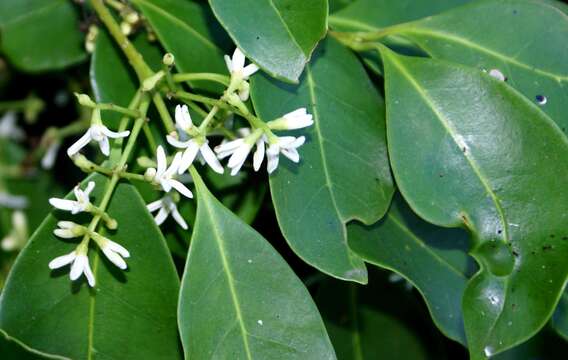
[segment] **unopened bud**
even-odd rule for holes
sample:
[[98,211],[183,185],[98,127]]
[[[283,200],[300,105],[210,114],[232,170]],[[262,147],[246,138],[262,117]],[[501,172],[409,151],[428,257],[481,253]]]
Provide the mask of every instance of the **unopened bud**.
[[174,55],[170,53],[166,53],[163,57],[162,61],[164,65],[170,67],[174,65],[175,61]]
[[125,21],[123,21],[122,23],[121,21],[120,28],[122,33],[127,36],[131,34],[132,32],[132,25],[129,23]]
[[142,85],[143,91],[149,91],[153,90],[156,86],[162,79],[165,75],[163,71],[159,71],[150,77],[144,80]]
[[80,105],[93,108],[96,107],[96,103],[87,95],[86,94],[74,93]]
[[153,181],[155,177],[157,172],[155,168],[148,168],[145,172],[144,176],[145,180],[151,182]]

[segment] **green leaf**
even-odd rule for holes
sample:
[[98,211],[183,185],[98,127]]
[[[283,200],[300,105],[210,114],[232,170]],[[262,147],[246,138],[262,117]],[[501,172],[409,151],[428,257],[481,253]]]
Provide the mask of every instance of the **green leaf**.
[[[139,82],[131,67],[119,48],[109,34],[104,30],[100,30],[96,40],[95,47],[92,57],[90,68],[90,81],[95,95],[96,101],[112,103],[125,107],[127,107],[139,87]],[[159,70],[161,65],[162,56],[159,48],[148,41],[145,34],[140,34],[133,40],[133,44],[153,70]],[[113,112],[108,111],[104,113],[104,119],[113,121],[116,126],[121,115]]]
[[[568,290],[565,290],[562,295],[556,309],[552,319],[552,326],[558,334],[568,341]],[[568,238],[564,239],[568,241]]]
[[[153,28],[165,49],[174,55],[177,69],[181,72],[208,72],[226,74],[227,70],[223,57],[230,47],[230,41],[208,8],[201,4],[186,0],[133,0],[132,2],[139,7]],[[198,89],[216,92],[223,92],[223,86],[206,82],[192,81],[191,85]]]
[[362,303],[357,284],[325,281],[317,293],[316,300],[321,310],[329,333],[339,359],[373,360],[380,359],[410,359],[415,360],[428,358],[426,351],[418,335],[407,327],[402,321],[384,312],[372,308]]
[[[107,236],[129,249],[131,256],[128,260],[129,271],[118,270],[95,247],[90,250],[91,265],[97,281],[97,288],[89,289],[83,279],[75,283],[69,280],[67,268],[51,272],[47,265],[53,258],[71,252],[76,246],[53,235],[57,220],[63,218],[77,221],[81,218],[67,216],[59,211],[50,215],[39,228],[16,261],[0,299],[0,327],[15,337],[39,351],[58,354],[76,359],[103,357],[110,359],[121,359],[126,356],[134,358],[173,359],[181,357],[176,326],[176,297],[179,286],[179,281],[163,238],[136,190],[129,184],[119,184],[110,203],[109,214],[119,222],[118,231]],[[107,179],[99,175],[89,177],[97,184],[94,194],[96,204],[100,199]]]
[[283,80],[297,83],[304,68],[317,44],[326,35],[327,25],[328,5],[327,0],[241,0],[237,1],[227,0],[208,0],[216,16],[237,45],[250,59],[270,75]]
[[388,145],[392,169],[399,189],[414,211],[429,222],[446,227],[467,227],[473,234],[474,241],[471,252],[482,268],[469,283],[464,295],[463,308],[467,340],[473,359],[501,352],[526,340],[538,331],[548,320],[561,294],[568,270],[565,254],[568,249],[568,242],[561,239],[568,235],[566,212],[568,194],[565,190],[565,180],[568,176],[568,145],[566,138],[550,118],[536,106],[504,83],[474,69],[436,60],[398,56],[383,47],[386,79]]
[[5,360],[27,360],[50,359],[66,360],[67,358],[62,357],[39,352],[29,347],[18,340],[9,336],[7,333],[0,329],[0,356]]
[[208,190],[195,171],[193,175],[197,191],[198,212],[182,283],[178,314],[180,330],[186,358],[193,359],[227,358],[236,359],[335,359],[335,355],[319,314],[307,290],[286,263],[264,238],[222,205]]
[[329,0],[329,12],[332,13],[336,12],[347,6],[358,0]]
[[79,28],[79,21],[77,12],[72,2],[65,0],[31,0],[27,1],[15,0],[2,0],[0,4],[0,29],[2,33],[2,51],[14,65],[22,70],[32,72],[60,69],[79,62],[85,59],[86,54],[83,48],[83,35]]
[[413,41],[432,57],[457,62],[481,69],[499,69],[507,79],[507,83],[519,91],[535,104],[537,96],[546,96],[547,102],[542,108],[562,129],[568,135],[568,119],[565,115],[565,105],[568,101],[568,92],[564,91],[568,84],[568,46],[568,17],[557,7],[548,2],[532,0],[490,0],[476,2],[437,16],[404,25],[394,31],[397,35],[401,35]]
[[437,227],[423,221],[412,212],[400,196],[395,196],[392,205],[385,217],[377,223],[369,227],[354,223],[348,226],[349,244],[353,251],[362,257],[365,261],[400,274],[414,285],[424,298],[435,323],[446,336],[465,345],[466,344],[461,306],[462,297],[474,265],[465,253],[468,248],[468,238],[466,233],[459,229],[448,229]]
[[367,278],[364,262],[350,250],[347,244],[346,223],[355,219],[370,225],[380,219],[388,208],[393,192],[393,187],[386,151],[383,101],[355,56],[334,40],[328,39],[321,44],[297,86],[285,84],[260,76],[254,77],[251,86],[253,101],[258,114],[266,121],[274,119],[300,107],[307,107],[309,112],[314,115],[314,125],[297,133],[307,135],[306,144],[300,148],[301,161],[298,165],[284,160],[270,179],[272,197],[281,230],[291,247],[302,259],[320,270],[337,278],[365,283]]

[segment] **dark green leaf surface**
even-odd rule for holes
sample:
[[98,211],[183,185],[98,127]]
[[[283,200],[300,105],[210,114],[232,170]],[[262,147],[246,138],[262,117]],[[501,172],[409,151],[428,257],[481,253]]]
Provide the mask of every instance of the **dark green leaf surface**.
[[9,336],[7,333],[0,329],[0,357],[4,360],[28,360],[51,359],[55,359],[64,360],[69,359],[63,357],[42,353],[35,350],[20,342],[20,341]]
[[275,77],[292,82],[297,82],[303,70],[319,40],[323,38],[327,30],[328,0],[241,0],[237,1],[229,0],[208,0],[214,13],[237,45],[249,58],[269,74]]
[[178,311],[180,331],[187,359],[335,359],[335,355],[319,314],[307,290],[286,263],[264,238],[221,204],[207,189],[199,177],[193,172],[197,192],[198,212],[182,284]]
[[393,192],[393,186],[386,152],[383,101],[355,56],[333,39],[322,42],[305,71],[298,86],[288,85],[263,77],[254,77],[251,86],[255,108],[263,120],[268,121],[301,107],[306,107],[314,117],[315,124],[309,128],[298,132],[307,136],[306,144],[299,149],[302,161],[297,165],[284,159],[270,178],[271,192],[280,228],[292,248],[303,260],[324,272],[338,278],[366,283],[367,275],[363,261],[348,248],[345,224],[354,218],[370,225],[381,218],[388,208]]
[[461,63],[480,69],[499,69],[507,79],[507,84],[520,91],[531,101],[535,102],[538,95],[547,97],[547,103],[542,108],[562,129],[568,135],[568,118],[566,112],[568,77],[568,41],[568,16],[555,6],[548,2],[532,0],[490,0],[475,2],[471,4],[431,18],[404,25],[394,32],[411,40],[433,57]]
[[83,48],[83,35],[79,28],[79,21],[76,10],[72,2],[65,0],[1,0],[0,5],[0,28],[2,35],[2,51],[14,65],[22,70],[33,72],[58,69],[80,62],[85,58],[86,54]]
[[400,196],[395,196],[392,205],[385,217],[377,223],[369,227],[354,223],[348,226],[349,246],[367,262],[397,272],[406,278],[419,290],[427,304],[434,321],[445,335],[463,344],[466,344],[461,306],[462,297],[474,265],[467,256],[468,242],[467,234],[463,230],[440,228],[425,222],[413,214]]
[[403,57],[383,49],[386,78],[388,143],[391,164],[399,189],[416,213],[431,223],[447,227],[468,227],[476,240],[472,251],[482,268],[470,282],[464,296],[463,307],[468,344],[473,359],[503,351],[527,339],[539,330],[549,318],[561,294],[568,270],[566,259],[568,228],[568,194],[565,190],[565,181],[568,177],[568,143],[560,130],[540,109],[504,83],[473,69],[435,60]]
[[338,359],[348,360],[407,359],[412,360],[427,359],[427,353],[418,335],[411,330],[400,320],[384,312],[370,307],[360,301],[360,287],[352,283],[326,281],[321,286],[316,296],[316,300],[321,312],[335,349]]
[[[117,189],[110,204],[109,213],[118,221],[119,227],[116,233],[108,234],[110,238],[126,247],[131,252],[127,271],[117,270],[98,250],[90,248],[90,262],[98,284],[94,289],[88,288],[84,278],[74,283],[69,280],[69,268],[51,272],[47,265],[53,258],[71,252],[77,242],[66,242],[52,234],[58,220],[63,214],[58,212],[45,220],[18,258],[0,298],[0,327],[30,346],[40,351],[58,354],[75,359],[103,358],[108,359],[140,358],[163,359],[176,359],[181,357],[176,326],[176,299],[179,283],[172,261],[162,236],[147,212],[139,195],[131,185],[121,184]],[[95,198],[100,200],[102,190],[107,180],[97,174],[91,178],[96,181]]]
[[568,291],[565,290],[562,295],[556,309],[552,319],[552,325],[558,334],[568,341]]
[[[230,47],[230,41],[207,7],[192,1],[184,0],[133,0],[132,2],[139,7],[152,26],[164,48],[175,56],[176,67],[181,72],[208,72],[225,74],[228,72],[223,57]],[[200,89],[219,92],[223,90],[222,85],[200,82],[192,82],[193,86]]]

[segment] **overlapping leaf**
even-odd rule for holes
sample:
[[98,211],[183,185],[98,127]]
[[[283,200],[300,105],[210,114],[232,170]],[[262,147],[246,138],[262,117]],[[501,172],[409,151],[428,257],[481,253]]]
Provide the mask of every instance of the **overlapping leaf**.
[[[135,358],[176,359],[181,357],[176,326],[176,297],[179,286],[179,280],[162,236],[147,212],[139,195],[131,185],[120,184],[111,201],[109,212],[119,223],[117,232],[107,235],[127,248],[131,254],[128,271],[120,271],[93,247],[90,251],[91,265],[97,281],[97,287],[90,290],[82,280],[72,283],[68,277],[68,269],[51,272],[46,265],[54,258],[72,251],[77,244],[63,241],[51,234],[58,219],[64,214],[56,213],[46,219],[17,259],[0,299],[0,327],[18,339],[39,351],[57,354],[76,359],[92,358],[96,356],[110,359]],[[89,178],[96,181],[95,198],[100,200],[106,179],[99,175]]]
[[471,276],[473,265],[466,255],[469,245],[466,233],[457,229],[446,229],[437,227],[425,222],[412,213],[400,196],[395,196],[391,207],[383,219],[369,227],[351,223],[348,227],[349,246],[366,261],[375,265],[395,271],[410,281],[421,293],[428,306],[434,321],[445,335],[463,344],[466,344],[461,306],[463,294],[469,277]]
[[35,360],[44,359],[65,360],[69,359],[62,357],[39,352],[29,347],[18,340],[11,337],[5,332],[0,329],[0,355],[2,359],[7,360]]
[[335,277],[365,283],[367,279],[364,262],[348,248],[345,224],[354,218],[370,225],[381,218],[387,210],[393,191],[386,151],[383,101],[355,56],[331,38],[321,44],[297,86],[284,84],[264,77],[253,78],[252,93],[255,109],[265,121],[277,118],[297,108],[306,107],[314,117],[315,125],[296,134],[307,136],[306,144],[300,148],[302,160],[298,165],[283,159],[278,169],[270,178],[271,192],[280,228],[293,250],[306,262]]
[[29,1],[13,0],[2,0],[0,4],[0,29],[2,33],[2,50],[12,63],[22,70],[31,72],[59,69],[82,61],[86,56],[83,46],[83,35],[79,28],[79,21],[78,14],[72,3],[66,0],[33,0]]
[[267,241],[214,198],[200,178],[193,172],[197,193],[198,208],[197,217],[182,283],[178,312],[180,331],[185,350],[186,358],[206,359],[215,358],[253,359],[335,359],[335,355],[319,314],[307,290],[280,256]]
[[241,0],[237,1],[227,0],[208,0],[218,19],[237,45],[248,57],[265,71],[275,77],[296,83],[318,42],[325,35],[327,28],[328,5],[327,0],[313,0],[309,1],[299,0]]
[[549,318],[562,292],[568,270],[565,254],[568,249],[568,225],[566,221],[568,194],[565,190],[565,180],[568,176],[568,143],[559,128],[535,105],[505,84],[476,70],[435,60],[402,57],[383,49],[386,77],[388,143],[392,168],[400,190],[415,212],[430,222],[444,227],[469,227],[476,241],[472,253],[481,265],[481,269],[470,282],[464,295],[463,308],[467,338],[472,358],[476,359],[503,351],[529,338],[541,328]]

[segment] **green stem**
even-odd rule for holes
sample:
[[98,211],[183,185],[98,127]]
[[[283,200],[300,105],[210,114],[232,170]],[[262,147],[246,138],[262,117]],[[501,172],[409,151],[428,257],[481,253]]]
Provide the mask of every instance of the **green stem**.
[[118,25],[113,16],[104,4],[103,0],[91,0],[91,3],[98,16],[105,25],[127,58],[137,75],[141,83],[145,79],[153,75],[153,72],[144,60],[142,56],[122,32],[119,25]]
[[157,109],[161,119],[168,133],[175,132],[175,125],[166,106],[162,96],[160,93],[155,93],[153,96],[153,102]]
[[101,110],[113,111],[116,112],[135,118],[139,117],[140,115],[138,111],[130,109],[131,108],[124,108],[124,107],[109,103],[100,103],[95,106]]
[[173,75],[173,80],[176,82],[182,82],[200,80],[204,80],[216,82],[220,83],[226,86],[228,86],[230,82],[230,78],[228,76],[219,74],[211,73],[181,73]]
[[209,125],[211,121],[219,110],[219,108],[218,106],[214,106],[204,119],[202,123],[201,123],[199,127],[199,131],[203,134],[206,134],[206,130]]

